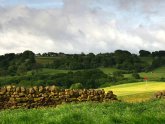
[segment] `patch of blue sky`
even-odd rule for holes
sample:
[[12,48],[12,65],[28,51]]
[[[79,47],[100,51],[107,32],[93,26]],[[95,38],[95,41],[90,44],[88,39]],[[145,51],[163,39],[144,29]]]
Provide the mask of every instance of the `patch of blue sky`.
[[51,2],[53,3],[47,3],[33,4],[28,4],[25,6],[32,8],[40,9],[51,8],[62,8],[63,7],[63,3],[61,2],[62,3],[57,3],[53,2],[55,3]]
[[40,9],[49,8],[59,8],[63,7],[63,1],[59,0],[48,0],[50,1],[46,0],[0,0],[0,6],[6,7],[10,6],[14,6],[21,5],[26,6],[32,8]]

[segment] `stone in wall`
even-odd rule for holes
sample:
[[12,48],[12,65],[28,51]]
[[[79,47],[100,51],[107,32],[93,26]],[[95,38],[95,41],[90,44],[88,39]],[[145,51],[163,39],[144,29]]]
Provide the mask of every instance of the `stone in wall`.
[[165,90],[161,91],[157,91],[154,95],[155,98],[165,98]]
[[112,101],[117,100],[117,96],[112,93],[114,92],[110,91],[106,93],[105,92],[104,90],[84,89],[78,90],[74,89],[72,90],[68,89],[62,90],[64,89],[59,89],[55,86],[45,86],[47,87],[40,86],[38,87],[36,86],[29,88],[10,86],[2,87],[0,89],[0,109],[13,108],[35,108],[47,106],[56,106],[63,103],[77,102],[75,103],[89,101],[101,102]]

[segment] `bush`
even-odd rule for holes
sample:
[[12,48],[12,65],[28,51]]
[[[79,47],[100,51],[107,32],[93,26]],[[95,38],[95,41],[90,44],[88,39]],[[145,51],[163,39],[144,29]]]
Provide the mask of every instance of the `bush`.
[[165,81],[165,77],[161,77],[160,80],[161,81],[165,82],[163,81]]
[[140,75],[138,73],[134,73],[133,72],[132,77],[136,79],[140,79]]
[[113,76],[116,77],[124,77],[123,72],[121,71],[115,71],[117,72],[113,72]]
[[112,86],[112,83],[107,82],[103,84],[98,88],[103,88]]
[[80,83],[74,83],[76,84],[72,84],[70,88],[71,89],[83,89],[83,85]]

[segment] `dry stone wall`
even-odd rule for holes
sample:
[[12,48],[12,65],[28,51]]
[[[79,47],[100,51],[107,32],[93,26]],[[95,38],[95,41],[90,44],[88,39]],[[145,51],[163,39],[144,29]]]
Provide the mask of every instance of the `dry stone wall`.
[[165,90],[161,91],[159,91],[154,94],[154,97],[159,99],[160,98],[165,98]]
[[96,90],[92,89],[86,90],[88,89],[76,90],[71,90],[67,89],[63,90],[56,88],[58,87],[53,86],[49,86],[45,87],[41,86],[38,87],[36,86],[29,88],[19,87],[11,86],[7,86],[5,87],[1,87],[0,90],[0,109],[15,108],[35,108],[47,106],[56,106],[63,103],[77,102],[92,101],[101,102],[108,101],[117,100],[117,96],[112,93],[114,92],[110,91],[106,93],[105,92],[104,90]]

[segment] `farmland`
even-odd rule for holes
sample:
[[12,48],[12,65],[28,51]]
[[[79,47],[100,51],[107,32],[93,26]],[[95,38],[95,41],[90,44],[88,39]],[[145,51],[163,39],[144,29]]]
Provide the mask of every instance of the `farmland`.
[[138,82],[139,83],[134,83],[124,84],[113,86],[105,88],[103,89],[106,91],[112,90],[114,93],[115,94],[121,99],[125,101],[132,102],[136,102],[148,100],[152,98],[155,92],[163,90],[165,90],[165,82]]
[[36,59],[37,63],[42,64],[46,64],[53,63],[53,62],[55,58],[56,57],[36,57]]
[[114,86],[106,88],[104,88],[105,90],[106,91],[110,90],[115,91],[113,92],[119,96],[130,95],[140,93],[150,92],[154,92],[158,91],[163,90],[165,89],[165,82],[146,82],[148,83],[144,82],[137,82],[139,83],[135,83],[123,84]]
[[0,124],[165,124],[165,0],[21,0],[1,0],[0,3],[0,67]]
[[[0,119],[2,124],[6,124],[10,123],[15,124],[19,123],[24,124],[42,123],[47,124],[59,124],[63,123],[72,124],[101,124],[130,123],[139,124],[154,123],[164,123],[164,104],[165,100],[161,99],[160,100],[154,99],[153,94],[157,91],[165,90],[164,73],[165,75],[165,67],[163,63],[164,59],[156,59],[152,57],[137,57],[125,51],[121,51],[119,50],[112,54],[100,54],[95,56],[94,54],[82,55],[65,55],[53,57],[44,56],[36,57],[31,51],[27,51],[20,55],[11,55],[11,59],[13,62],[8,63],[8,71],[3,70],[4,63],[8,62],[8,56],[5,56],[5,62],[1,62],[2,70],[1,69],[0,85],[2,86],[11,84],[20,87],[20,86],[31,87],[43,85],[43,86],[54,85],[64,89],[75,88],[94,88],[103,89],[107,92],[111,89],[120,101],[102,102],[104,103],[90,102],[65,104],[59,105],[56,107],[49,108],[40,106],[42,108],[34,109],[22,109],[4,110],[0,111]],[[134,73],[139,74],[139,79],[133,76]],[[27,61],[26,53],[29,53],[29,61]],[[155,67],[148,71],[147,67]],[[162,61],[162,63],[157,66],[157,62]],[[12,56],[18,58],[12,60]],[[156,64],[152,66],[154,60]],[[143,80],[145,76],[147,82]],[[132,64],[131,59],[134,59]],[[12,64],[16,62],[16,65]]]
[[[154,71],[144,72],[140,72],[139,74],[141,78],[147,77],[149,79],[147,80],[155,81],[153,80],[158,80],[165,77],[165,66],[162,66],[162,67],[152,70]],[[102,70],[105,74],[112,75],[113,72],[119,71],[123,71],[124,70],[120,70],[115,68],[100,68],[98,69]],[[124,77],[127,78],[132,79],[132,74],[124,74]]]
[[[42,75],[46,74],[53,75],[60,73],[68,73],[69,71],[73,71],[71,70],[66,70],[54,69],[42,68],[38,73],[38,74],[42,74]],[[30,75],[32,72],[33,71],[28,71],[30,72],[26,73]]]
[[[152,71],[148,72],[143,72],[139,73],[142,78],[145,77],[147,77],[149,81],[150,80],[159,80],[161,78],[165,77],[164,73],[165,75],[165,67],[161,67],[159,68],[158,68]],[[131,74],[125,74],[124,76],[127,78],[131,78]]]

